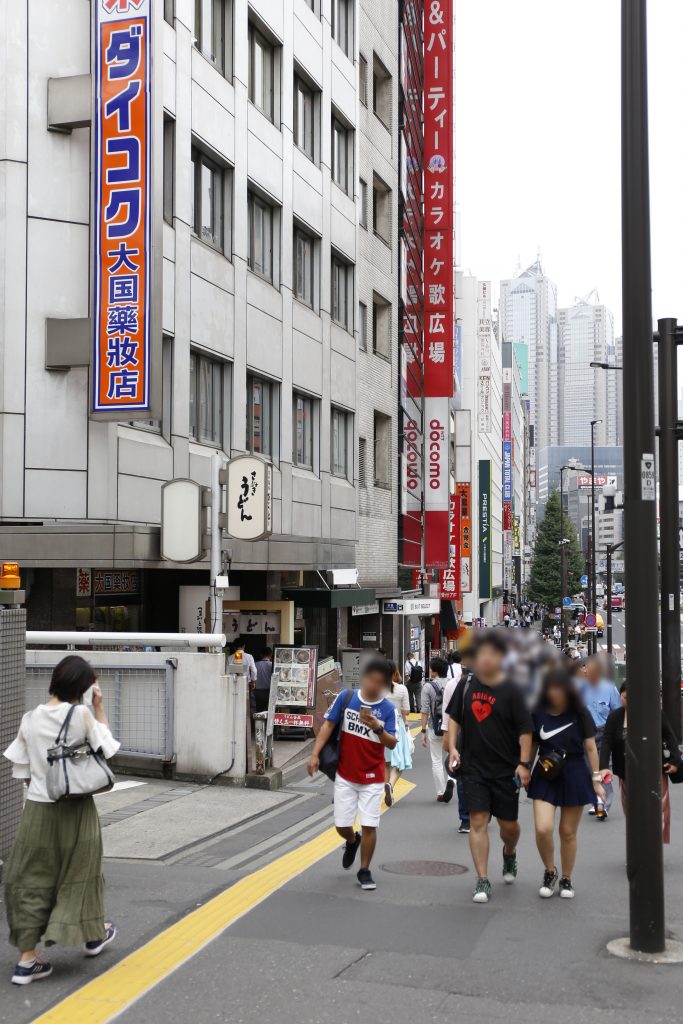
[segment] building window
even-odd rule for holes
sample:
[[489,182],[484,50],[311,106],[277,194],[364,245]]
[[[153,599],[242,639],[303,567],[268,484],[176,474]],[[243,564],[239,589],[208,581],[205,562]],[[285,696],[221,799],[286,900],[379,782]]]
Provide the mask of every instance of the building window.
[[163,130],[163,216],[165,221],[172,225],[174,212],[174,177],[175,155],[175,122],[172,118],[164,117]]
[[374,54],[373,59],[373,110],[376,115],[389,130],[391,124],[392,102],[392,78],[389,72],[382,62]]
[[333,114],[332,121],[332,178],[339,187],[349,194],[353,183],[353,131],[347,127]]
[[362,351],[367,351],[368,314],[366,303],[359,302],[359,346]]
[[315,253],[315,242],[314,238],[301,229],[295,226],[294,233],[294,291],[295,297],[312,308],[314,307],[315,265],[314,261]]
[[353,50],[353,0],[332,0],[332,37],[347,56],[351,57]]
[[225,180],[225,171],[201,151],[193,147],[192,155],[194,178],[192,224],[194,232],[206,243],[222,251],[225,245],[224,214]]
[[392,208],[392,190],[375,174],[373,182],[373,228],[376,235],[389,245],[391,244]]
[[274,89],[275,67],[275,50],[272,44],[258,30],[254,25],[250,23],[249,30],[249,98],[254,105],[263,112],[265,116],[274,122]]
[[345,478],[349,478],[349,463],[350,437],[352,418],[350,414],[343,410],[333,407],[331,411],[331,469],[334,476]]
[[195,36],[194,43],[198,50],[227,78],[232,78],[232,36],[233,0],[195,0]]
[[359,220],[360,226],[367,229],[367,217],[368,189],[367,182],[361,178],[359,181]]
[[190,435],[193,440],[223,448],[224,363],[197,352],[190,353]]
[[252,271],[272,283],[273,279],[273,243],[274,231],[273,227],[274,213],[273,208],[254,193],[249,191],[248,196],[248,265]]
[[172,386],[173,338],[163,335],[162,344],[162,403],[161,414],[160,418],[128,421],[129,426],[161,434],[170,442],[171,432]]
[[373,321],[373,352],[386,359],[390,359],[391,355],[391,304],[380,296],[374,294],[372,311]]
[[294,144],[307,155],[311,160],[315,160],[315,116],[316,106],[314,90],[299,76],[295,74],[294,79]]
[[268,458],[272,458],[274,453],[275,390],[275,385],[271,382],[251,375],[247,382],[247,447],[250,452]]
[[333,256],[331,266],[331,315],[333,320],[347,330],[351,330],[351,305],[353,290],[353,267],[336,256]]
[[295,393],[293,397],[293,462],[297,467],[312,470],[314,466],[314,443],[316,432],[316,402],[308,396]]
[[359,98],[361,103],[365,106],[367,106],[367,88],[368,66],[366,58],[361,54],[359,58],[358,75],[359,73]]
[[391,484],[391,473],[390,469],[391,459],[391,418],[375,411],[374,418],[374,473],[375,485],[388,488]]
[[174,23],[175,9],[175,0],[164,0],[164,18],[172,27]]

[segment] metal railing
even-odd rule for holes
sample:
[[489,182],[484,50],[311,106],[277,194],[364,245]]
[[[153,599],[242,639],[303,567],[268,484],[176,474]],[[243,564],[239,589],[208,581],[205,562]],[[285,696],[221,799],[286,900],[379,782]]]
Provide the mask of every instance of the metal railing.
[[[174,753],[174,673],[178,663],[173,657],[162,663],[137,667],[111,664],[95,666],[112,732],[121,744],[121,755],[172,761]],[[45,665],[28,665],[26,669],[26,711],[46,701],[53,666]],[[63,652],[54,652],[60,656],[55,660],[60,660]]]

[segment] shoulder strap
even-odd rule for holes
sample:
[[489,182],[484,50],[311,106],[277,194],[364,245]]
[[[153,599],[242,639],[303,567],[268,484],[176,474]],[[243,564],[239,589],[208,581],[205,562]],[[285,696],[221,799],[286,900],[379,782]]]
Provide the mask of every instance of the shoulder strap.
[[62,741],[66,744],[68,736],[68,731],[71,720],[77,705],[73,704],[70,708],[66,715],[56,740],[56,744]]

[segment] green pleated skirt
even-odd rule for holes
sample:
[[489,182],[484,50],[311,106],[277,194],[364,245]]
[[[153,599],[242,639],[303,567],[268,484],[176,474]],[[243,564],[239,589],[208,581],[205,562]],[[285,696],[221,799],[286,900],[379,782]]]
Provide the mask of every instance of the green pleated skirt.
[[22,951],[31,951],[42,938],[47,945],[75,946],[104,937],[104,882],[102,870],[102,842],[99,818],[93,797],[50,804],[27,800],[5,872],[6,907],[11,943]]

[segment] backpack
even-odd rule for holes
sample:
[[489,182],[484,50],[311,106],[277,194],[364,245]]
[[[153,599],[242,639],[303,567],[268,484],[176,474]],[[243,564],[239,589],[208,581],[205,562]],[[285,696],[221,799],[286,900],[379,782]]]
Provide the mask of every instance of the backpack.
[[431,724],[432,730],[436,736],[443,736],[442,722],[443,712],[443,706],[444,686],[437,686],[437,680],[431,679],[430,684],[434,691],[435,695],[431,719]]
[[414,664],[411,668],[410,677],[409,682],[414,685],[421,683],[423,678],[423,670],[422,666],[418,664]]

